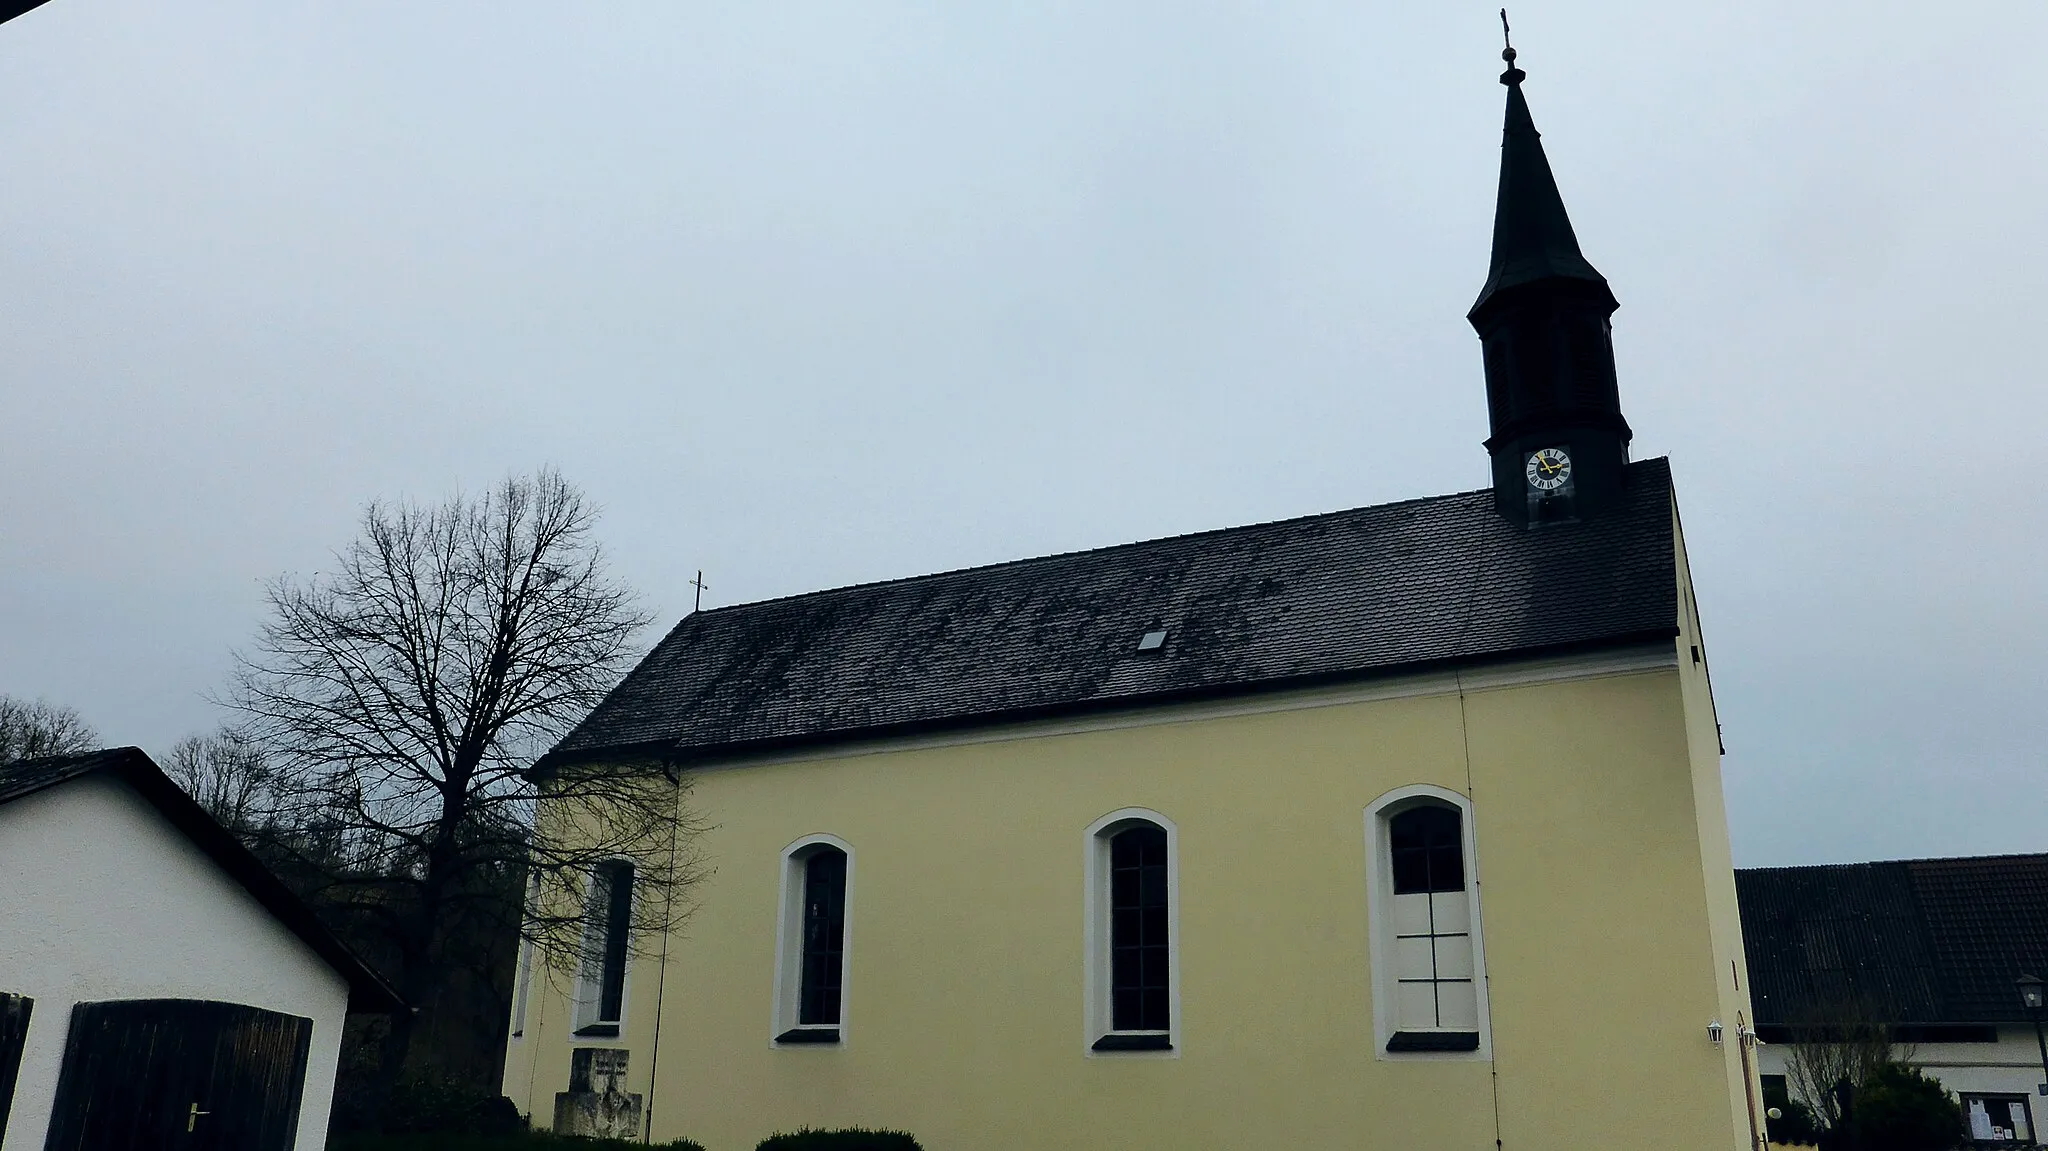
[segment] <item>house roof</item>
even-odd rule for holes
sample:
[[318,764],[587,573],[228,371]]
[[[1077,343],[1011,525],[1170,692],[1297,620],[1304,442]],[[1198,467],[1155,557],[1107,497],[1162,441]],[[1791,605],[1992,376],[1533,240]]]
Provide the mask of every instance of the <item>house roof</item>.
[[1759,1025],[1780,1026],[1836,1022],[1846,1012],[1878,1016],[1878,1021],[1904,1024],[2025,1022],[2013,981],[2023,972],[2048,976],[2048,855],[2034,854],[1737,870],[1736,881],[1754,1007]]
[[[1664,459],[1628,465],[1625,506],[1599,520],[1527,531],[1497,515],[1488,489],[719,608],[687,615],[541,765],[635,751],[685,760],[804,743],[1155,704],[1672,637],[1678,616],[1670,476]],[[1157,650],[1140,651],[1141,636],[1166,631]]]
[[310,907],[283,884],[258,858],[160,770],[145,752],[131,746],[72,755],[40,758],[0,765],[0,806],[68,782],[103,773],[119,778],[154,806],[168,821],[347,981],[350,989],[349,1007],[354,1011],[387,1012],[406,1009],[397,992],[320,922]]

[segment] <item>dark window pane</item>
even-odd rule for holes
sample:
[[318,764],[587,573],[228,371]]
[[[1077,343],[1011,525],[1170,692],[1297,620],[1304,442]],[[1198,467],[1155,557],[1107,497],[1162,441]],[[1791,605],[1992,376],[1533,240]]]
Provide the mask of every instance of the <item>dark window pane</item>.
[[1392,874],[1395,894],[1425,893],[1429,891],[1429,875],[1427,851],[1419,849],[1394,848],[1391,854]]
[[1139,899],[1141,906],[1150,907],[1164,906],[1167,901],[1167,869],[1162,865],[1148,865],[1140,871],[1141,876]]
[[1137,829],[1142,850],[1142,861],[1145,866],[1164,868],[1166,864],[1167,849],[1164,831],[1156,827]]
[[603,902],[605,918],[604,949],[601,970],[599,1018],[604,1021],[620,1020],[630,927],[630,917],[634,869],[630,863],[614,862],[602,866],[599,895]]
[[815,851],[805,862],[802,974],[798,1023],[809,1025],[838,1023],[844,924],[846,861],[844,853],[830,847]]
[[1143,949],[1142,977],[1143,985],[1148,988],[1165,988],[1168,982],[1168,953],[1165,947],[1148,947]]
[[1170,1029],[1169,992],[1163,988],[1149,989],[1143,993],[1143,1017],[1136,1029],[1149,1030],[1165,1030]]
[[1151,824],[1137,824],[1120,831],[1111,839],[1111,1027],[1116,1030],[1164,1030],[1167,1026],[1167,997],[1170,986],[1168,927],[1167,839],[1163,829]]
[[1405,810],[1394,816],[1390,823],[1392,846],[1396,848],[1424,848],[1459,842],[1459,813],[1454,809],[1434,804],[1427,804]]
[[1112,986],[1118,988],[1138,986],[1141,977],[1140,949],[1136,947],[1115,947],[1112,952]]
[[1112,1028],[1116,1030],[1133,1030],[1142,1029],[1142,1004],[1139,991],[1135,988],[1119,988],[1113,994],[1113,1011]]
[[1117,834],[1111,841],[1111,856],[1112,866],[1117,868],[1136,867],[1141,864],[1144,845],[1141,841],[1140,833],[1141,829],[1133,828]]
[[1142,912],[1136,908],[1123,908],[1112,912],[1112,946],[1131,946],[1141,942]]
[[1164,945],[1168,941],[1167,920],[1168,911],[1165,905],[1143,909],[1143,929],[1140,937],[1143,943]]
[[1455,809],[1431,804],[1410,808],[1395,815],[1389,822],[1390,857],[1396,894],[1464,890],[1461,836],[1461,815]]
[[1154,824],[1142,823],[1128,827],[1117,833],[1112,841],[1112,866],[1164,865],[1166,854],[1166,837],[1163,829]]
[[1459,891],[1464,889],[1462,852],[1460,844],[1454,843],[1432,847],[1428,852],[1431,892]]
[[1138,904],[1138,870],[1134,868],[1114,868],[1111,875],[1111,899],[1113,908],[1136,908]]

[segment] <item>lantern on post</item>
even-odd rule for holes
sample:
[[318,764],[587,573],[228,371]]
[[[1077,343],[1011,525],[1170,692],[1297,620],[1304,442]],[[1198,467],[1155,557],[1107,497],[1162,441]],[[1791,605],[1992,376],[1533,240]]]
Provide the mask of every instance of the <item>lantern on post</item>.
[[2037,1093],[2048,1097],[2048,1039],[2043,1036],[2044,982],[2033,974],[2021,974],[2015,982],[2024,1009],[2033,1023],[2042,1060],[2044,1081],[2037,1085]]

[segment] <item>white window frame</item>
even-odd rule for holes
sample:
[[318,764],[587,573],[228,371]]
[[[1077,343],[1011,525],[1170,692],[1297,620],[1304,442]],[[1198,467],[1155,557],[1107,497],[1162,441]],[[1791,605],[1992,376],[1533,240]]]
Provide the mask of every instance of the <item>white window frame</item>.
[[[584,894],[585,933],[583,954],[579,956],[571,1016],[571,1034],[579,1044],[607,1041],[622,1042],[630,1009],[633,970],[632,951],[631,908],[641,896],[641,867],[638,861],[624,856],[602,859],[591,867]],[[603,939],[598,942],[598,972],[594,979],[589,973],[590,959],[589,946],[591,916],[600,870],[613,864],[624,864],[632,868],[626,949],[622,966],[619,1013],[616,1019],[601,1019]],[[611,1036],[581,1034],[589,1027],[616,1026],[618,1034]]]
[[[783,849],[781,859],[770,1044],[773,1048],[827,1050],[846,1047],[849,1041],[852,942],[855,904],[856,854],[852,844],[834,834],[818,833],[798,838]],[[805,864],[818,847],[835,848],[846,857],[845,904],[842,925],[838,1043],[783,1042],[776,1038],[792,1030],[827,1029],[824,1025],[800,1025]]]
[[[1458,792],[1431,785],[1417,784],[1394,789],[1373,800],[1364,813],[1366,848],[1371,997],[1374,1025],[1374,1048],[1377,1059],[1393,1061],[1491,1061],[1490,1008],[1483,939],[1482,887],[1476,857],[1476,831],[1471,800]],[[1396,1031],[1394,972],[1393,888],[1388,821],[1403,810],[1426,803],[1453,806],[1461,818],[1461,850],[1471,911],[1470,942],[1472,948],[1479,1040],[1477,1049],[1469,1052],[1389,1052],[1386,1046]]]
[[530,1001],[532,970],[534,965],[535,943],[523,928],[537,913],[539,893],[539,874],[529,876],[523,913],[522,931],[515,966],[515,981],[513,1009],[508,1041],[523,1042]]
[[[1174,821],[1154,809],[1128,807],[1106,814],[1089,825],[1084,834],[1084,1017],[1083,1050],[1088,1058],[1138,1059],[1180,1058],[1183,1048],[1183,1027],[1178,828]],[[1116,832],[1139,822],[1153,823],[1166,833],[1168,890],[1169,1049],[1153,1051],[1096,1051],[1093,1044],[1113,1033],[1110,893],[1110,841]]]

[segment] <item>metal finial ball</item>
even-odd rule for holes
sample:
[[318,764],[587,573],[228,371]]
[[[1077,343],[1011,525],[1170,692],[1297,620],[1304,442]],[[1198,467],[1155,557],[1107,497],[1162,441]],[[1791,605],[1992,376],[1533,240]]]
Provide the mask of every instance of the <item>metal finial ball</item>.
[[1502,59],[1511,66],[1512,66],[1517,56],[1516,50],[1510,46],[1504,49],[1502,55]]

